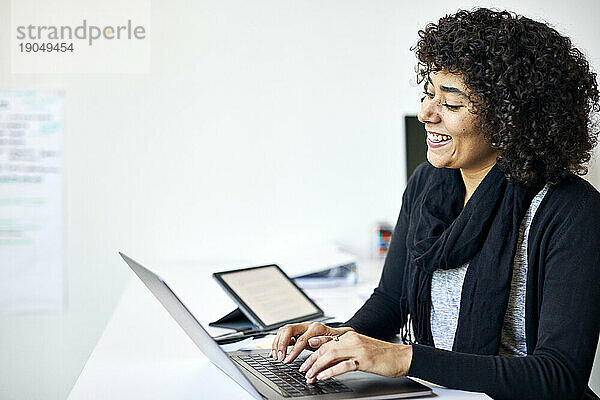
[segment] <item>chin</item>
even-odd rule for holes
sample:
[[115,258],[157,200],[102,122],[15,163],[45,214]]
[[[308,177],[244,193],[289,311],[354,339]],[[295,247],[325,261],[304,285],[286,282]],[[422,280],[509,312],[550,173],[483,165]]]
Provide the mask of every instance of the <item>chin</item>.
[[427,153],[427,159],[429,163],[433,166],[437,168],[443,168],[448,166],[443,162],[444,161],[434,156],[431,156],[429,150]]

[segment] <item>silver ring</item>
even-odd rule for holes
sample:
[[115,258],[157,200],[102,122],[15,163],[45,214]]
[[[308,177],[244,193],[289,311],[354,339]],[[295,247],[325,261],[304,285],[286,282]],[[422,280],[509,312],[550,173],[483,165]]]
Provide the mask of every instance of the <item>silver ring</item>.
[[359,362],[355,359],[353,359],[351,360],[354,366],[354,371],[357,371],[359,368]]

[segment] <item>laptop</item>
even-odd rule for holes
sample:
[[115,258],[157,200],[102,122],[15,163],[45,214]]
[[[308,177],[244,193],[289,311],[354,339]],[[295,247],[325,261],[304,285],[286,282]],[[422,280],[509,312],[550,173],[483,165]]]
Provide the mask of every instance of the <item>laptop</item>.
[[258,350],[225,352],[221,348],[187,308],[163,279],[126,255],[119,253],[124,260],[165,308],[208,359],[256,399],[317,399],[321,400],[338,399],[391,399],[423,396],[432,394],[431,389],[406,377],[389,378],[357,371],[347,373],[337,377],[311,384],[307,384],[303,374],[298,371],[300,365],[311,353],[305,349],[293,363],[287,364],[269,358],[269,350]]

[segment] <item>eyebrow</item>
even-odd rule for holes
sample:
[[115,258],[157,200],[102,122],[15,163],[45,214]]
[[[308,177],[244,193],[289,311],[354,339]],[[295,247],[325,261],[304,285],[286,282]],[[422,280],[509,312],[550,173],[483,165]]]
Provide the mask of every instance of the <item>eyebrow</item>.
[[[444,85],[440,86],[440,90],[447,93],[453,93],[468,99],[468,96],[463,92],[459,89],[455,87],[443,86]],[[427,83],[430,84],[435,87],[430,77],[431,76],[427,76]]]
[[463,97],[468,98],[468,96],[463,92],[459,89],[455,87],[440,86],[440,90],[444,92],[456,94]]

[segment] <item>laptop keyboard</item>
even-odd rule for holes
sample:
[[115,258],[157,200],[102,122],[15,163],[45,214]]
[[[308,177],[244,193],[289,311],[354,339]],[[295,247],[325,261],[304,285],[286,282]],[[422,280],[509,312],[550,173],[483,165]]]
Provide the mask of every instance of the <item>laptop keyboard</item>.
[[284,392],[286,397],[299,397],[303,396],[347,392],[353,391],[343,384],[333,378],[321,381],[318,381],[313,384],[307,384],[304,373],[299,371],[299,367],[303,363],[304,359],[297,359],[287,365],[272,359],[265,354],[249,354],[239,356],[240,359],[251,366],[270,381],[274,383]]

